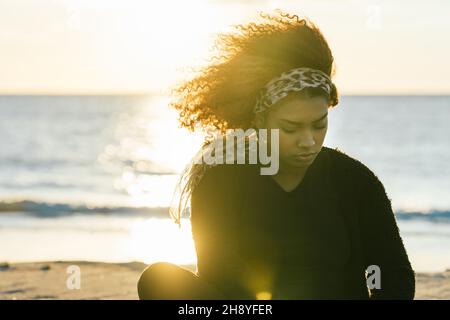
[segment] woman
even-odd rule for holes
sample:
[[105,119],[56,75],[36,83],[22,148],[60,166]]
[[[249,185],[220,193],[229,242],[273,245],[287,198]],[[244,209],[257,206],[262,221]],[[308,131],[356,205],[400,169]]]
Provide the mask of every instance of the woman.
[[[197,272],[193,273],[176,265],[162,262],[150,265],[142,274],[138,284],[140,299],[413,299],[415,288],[414,274],[397,227],[390,201],[381,182],[365,165],[339,151],[322,146],[328,128],[327,111],[338,103],[337,90],[331,79],[333,72],[333,56],[326,41],[318,28],[307,20],[279,12],[275,15],[260,14],[265,22],[237,26],[237,32],[221,35],[217,43],[220,55],[194,79],[183,84],[177,89],[180,99],[172,105],[179,111],[182,125],[192,130],[196,127],[217,129],[222,134],[228,129],[256,129],[258,141],[263,141],[259,129],[279,129],[278,149],[268,141],[269,148],[279,156],[279,168],[275,175],[262,175],[260,153],[257,163],[235,164],[191,164],[183,174],[179,207],[174,216],[178,224],[187,198],[191,200],[191,226],[197,254]],[[212,141],[209,137],[199,155],[203,156]],[[245,140],[245,155],[249,154],[249,140]]]

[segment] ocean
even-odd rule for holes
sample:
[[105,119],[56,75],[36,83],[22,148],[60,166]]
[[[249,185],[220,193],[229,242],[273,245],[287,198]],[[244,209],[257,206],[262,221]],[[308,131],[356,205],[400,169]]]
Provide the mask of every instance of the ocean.
[[[0,261],[15,262],[54,260],[82,260],[115,262],[142,261],[148,263],[161,260],[184,264],[195,264],[195,253],[188,219],[183,219],[182,228],[178,230],[168,217],[168,206],[179,173],[201,145],[201,137],[178,127],[175,112],[167,108],[168,98],[159,96],[0,96],[0,132],[3,142],[0,152]],[[329,111],[329,128],[324,145],[336,148],[361,161],[374,171],[383,183],[393,206],[402,237],[415,271],[442,271],[450,267],[450,125],[450,96],[342,96],[339,105]]]

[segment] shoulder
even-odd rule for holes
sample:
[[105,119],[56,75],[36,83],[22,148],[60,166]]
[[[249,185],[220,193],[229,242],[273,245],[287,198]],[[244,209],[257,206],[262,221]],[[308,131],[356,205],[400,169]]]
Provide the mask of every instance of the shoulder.
[[232,183],[243,178],[247,171],[248,167],[249,166],[237,164],[219,164],[210,167],[206,170],[201,179],[199,183]]
[[328,156],[335,174],[338,175],[344,175],[350,178],[357,178],[361,179],[368,178],[372,178],[376,177],[374,172],[359,160],[351,156],[336,148],[323,147],[324,151]]
[[323,147],[324,151],[328,156],[331,166],[331,173],[335,179],[340,185],[347,186],[350,188],[358,190],[370,188],[374,187],[378,188],[382,185],[380,180],[374,172],[366,165],[357,159],[336,148]]
[[196,194],[201,194],[205,192],[210,194],[216,191],[221,193],[230,195],[230,192],[234,192],[242,182],[244,178],[248,173],[248,169],[247,166],[238,164],[219,164],[207,168],[200,178],[193,191],[193,195]]

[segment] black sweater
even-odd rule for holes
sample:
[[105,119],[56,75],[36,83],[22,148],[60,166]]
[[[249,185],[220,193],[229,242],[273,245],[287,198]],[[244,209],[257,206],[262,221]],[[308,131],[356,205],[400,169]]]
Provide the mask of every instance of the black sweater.
[[[290,192],[286,192],[269,176],[260,175],[260,164],[222,164],[209,169],[193,192],[191,200],[191,226],[197,254],[197,274],[215,286],[231,299],[255,299],[260,292],[269,292],[273,299],[414,299],[415,278],[396,223],[389,199],[382,184],[372,171],[360,162],[337,150],[324,147],[308,169],[300,185]],[[365,271],[369,265],[377,265],[380,269],[381,289],[368,290]]]

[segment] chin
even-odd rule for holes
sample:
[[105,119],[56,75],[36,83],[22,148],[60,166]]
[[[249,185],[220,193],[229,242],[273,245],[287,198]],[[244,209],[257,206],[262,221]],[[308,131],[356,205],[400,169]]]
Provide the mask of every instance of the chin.
[[309,167],[315,160],[317,156],[316,154],[311,160],[307,161],[296,161],[291,159],[291,161],[289,161],[289,165],[293,167],[302,168]]
[[302,163],[293,162],[295,163],[291,164],[291,166],[301,168],[305,168],[309,167],[312,163],[312,161],[308,162]]
[[308,162],[293,161],[289,161],[288,164],[290,167],[297,168],[305,168],[310,166],[314,160],[314,159]]

